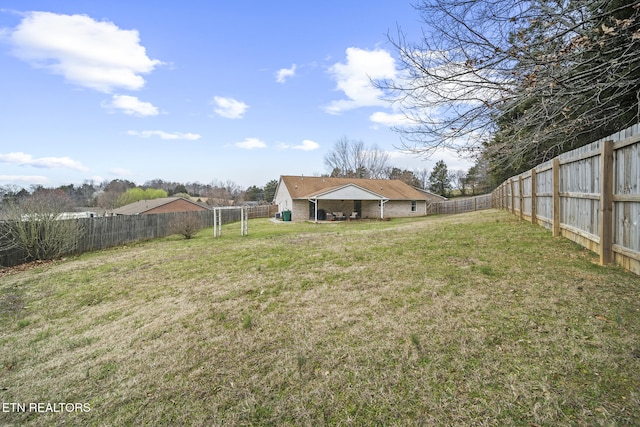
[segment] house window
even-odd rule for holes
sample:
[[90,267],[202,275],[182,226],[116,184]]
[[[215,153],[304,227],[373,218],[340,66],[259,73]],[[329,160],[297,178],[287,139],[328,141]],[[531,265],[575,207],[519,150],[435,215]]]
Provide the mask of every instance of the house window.
[[411,200],[411,212],[416,212],[417,210],[417,201],[413,200],[412,202]]

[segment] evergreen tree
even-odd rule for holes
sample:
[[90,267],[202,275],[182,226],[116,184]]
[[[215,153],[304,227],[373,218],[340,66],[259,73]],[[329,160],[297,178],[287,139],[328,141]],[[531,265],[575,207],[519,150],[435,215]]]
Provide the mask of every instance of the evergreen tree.
[[444,161],[440,160],[436,164],[429,177],[429,188],[432,192],[446,197],[451,189],[451,184],[447,166]]
[[245,201],[262,201],[264,198],[264,190],[254,185],[252,185],[245,190]]
[[273,202],[278,184],[278,180],[270,180],[264,187],[264,200],[269,203]]

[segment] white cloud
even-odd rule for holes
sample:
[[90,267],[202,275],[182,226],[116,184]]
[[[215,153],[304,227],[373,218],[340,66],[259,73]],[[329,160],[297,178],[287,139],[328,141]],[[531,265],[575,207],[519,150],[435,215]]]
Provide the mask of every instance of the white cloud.
[[383,92],[373,86],[371,80],[392,79],[398,75],[395,65],[395,61],[387,50],[377,49],[372,51],[351,47],[346,50],[346,63],[337,63],[329,68],[329,72],[337,83],[337,89],[341,91],[346,95],[347,99],[333,101],[323,109],[330,114],[338,114],[344,111],[361,107],[372,106],[387,106],[386,102],[381,99]]
[[370,121],[374,123],[379,124],[390,127],[396,126],[409,125],[414,124],[413,121],[404,114],[400,113],[375,112],[369,117]]
[[20,152],[13,152],[5,154],[0,154],[0,162],[14,164],[22,166],[29,166],[41,168],[63,168],[81,171],[88,171],[89,169],[81,164],[81,163],[68,157],[49,157],[33,158],[32,155]]
[[309,139],[305,139],[302,143],[298,145],[294,145],[292,148],[295,150],[310,151],[316,150],[321,147],[318,143]]
[[282,143],[278,145],[280,149],[293,149],[305,151],[312,151],[317,149],[321,146],[316,142],[311,140],[303,140],[300,144],[296,145],[290,145]]
[[122,95],[113,95],[113,96],[110,102],[103,102],[102,106],[105,108],[115,110],[120,110],[126,114],[141,117],[154,116],[159,114],[158,108],[148,102],[140,101],[136,96]]
[[173,132],[171,133],[159,130],[137,131],[133,130],[129,130],[126,134],[133,136],[138,136],[144,138],[148,138],[154,136],[156,136],[164,140],[192,140],[192,141],[200,139],[202,135],[191,133],[187,133]]
[[239,148],[251,150],[252,149],[266,148],[267,147],[266,143],[257,138],[247,138],[243,141],[235,143],[235,146]]
[[293,64],[291,68],[284,68],[279,70],[276,74],[276,81],[279,83],[285,83],[287,78],[295,75],[296,69],[297,68],[296,64]]
[[227,98],[223,97],[215,96],[213,102],[216,107],[214,110],[217,114],[223,117],[231,119],[238,119],[243,117],[245,113],[249,106],[243,102],[237,100],[233,98]]
[[49,183],[49,179],[47,177],[41,176],[17,175],[0,175],[0,182],[14,183],[19,182],[30,184],[40,185],[44,185]]
[[142,88],[145,82],[141,75],[150,72],[163,62],[147,57],[145,46],[141,46],[138,30],[122,30],[113,23],[105,21],[97,21],[86,15],[66,15],[47,12],[27,12],[19,25],[14,30],[9,30],[6,38],[13,48],[12,54],[36,67],[61,75],[72,84],[108,93],[117,88],[136,90]]
[[306,151],[312,151],[317,149],[321,146],[320,145],[314,141],[310,140],[303,140],[301,144],[291,147],[295,149]]

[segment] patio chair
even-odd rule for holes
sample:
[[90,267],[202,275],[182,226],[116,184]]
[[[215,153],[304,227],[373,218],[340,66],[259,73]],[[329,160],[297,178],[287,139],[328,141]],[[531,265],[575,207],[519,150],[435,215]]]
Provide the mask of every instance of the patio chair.
[[352,212],[352,213],[349,218],[349,220],[353,220],[357,219],[357,217],[358,213],[356,212]]

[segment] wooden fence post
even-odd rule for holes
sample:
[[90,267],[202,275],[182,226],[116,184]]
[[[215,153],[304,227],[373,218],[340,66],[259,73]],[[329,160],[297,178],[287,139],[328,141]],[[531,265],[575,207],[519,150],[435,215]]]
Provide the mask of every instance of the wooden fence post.
[[506,210],[506,198],[505,200],[506,194],[506,182],[504,182],[501,186],[501,194],[500,203],[501,209]]
[[506,198],[506,182],[504,182],[501,186],[501,195],[500,204],[502,209],[505,210],[506,208],[506,201],[505,196]]
[[507,181],[505,181],[502,185],[501,201],[502,209],[507,210],[508,210],[507,189]]
[[518,183],[519,191],[519,219],[522,220],[524,219],[524,211],[523,206],[524,202],[523,189],[523,180],[522,175],[519,175]]
[[512,177],[510,180],[511,204],[511,212],[514,216],[515,214],[515,200],[514,185],[514,181]]
[[241,236],[245,236],[245,224],[248,224],[248,219],[245,223],[245,216],[248,215],[246,207],[241,207],[241,216],[240,220],[241,224]]
[[560,166],[558,158],[554,158],[552,166],[553,186],[553,236],[556,237],[560,236],[560,198],[559,194],[560,184],[560,176],[559,172]]
[[537,209],[536,188],[537,184],[536,179],[536,175],[537,173],[534,167],[531,171],[531,224],[537,224]]
[[613,239],[613,159],[614,161],[613,150],[614,142],[610,140],[602,142],[600,169],[600,199],[599,203],[600,207],[599,223],[600,251],[600,263],[604,265],[609,264],[613,261],[613,253],[612,249]]

